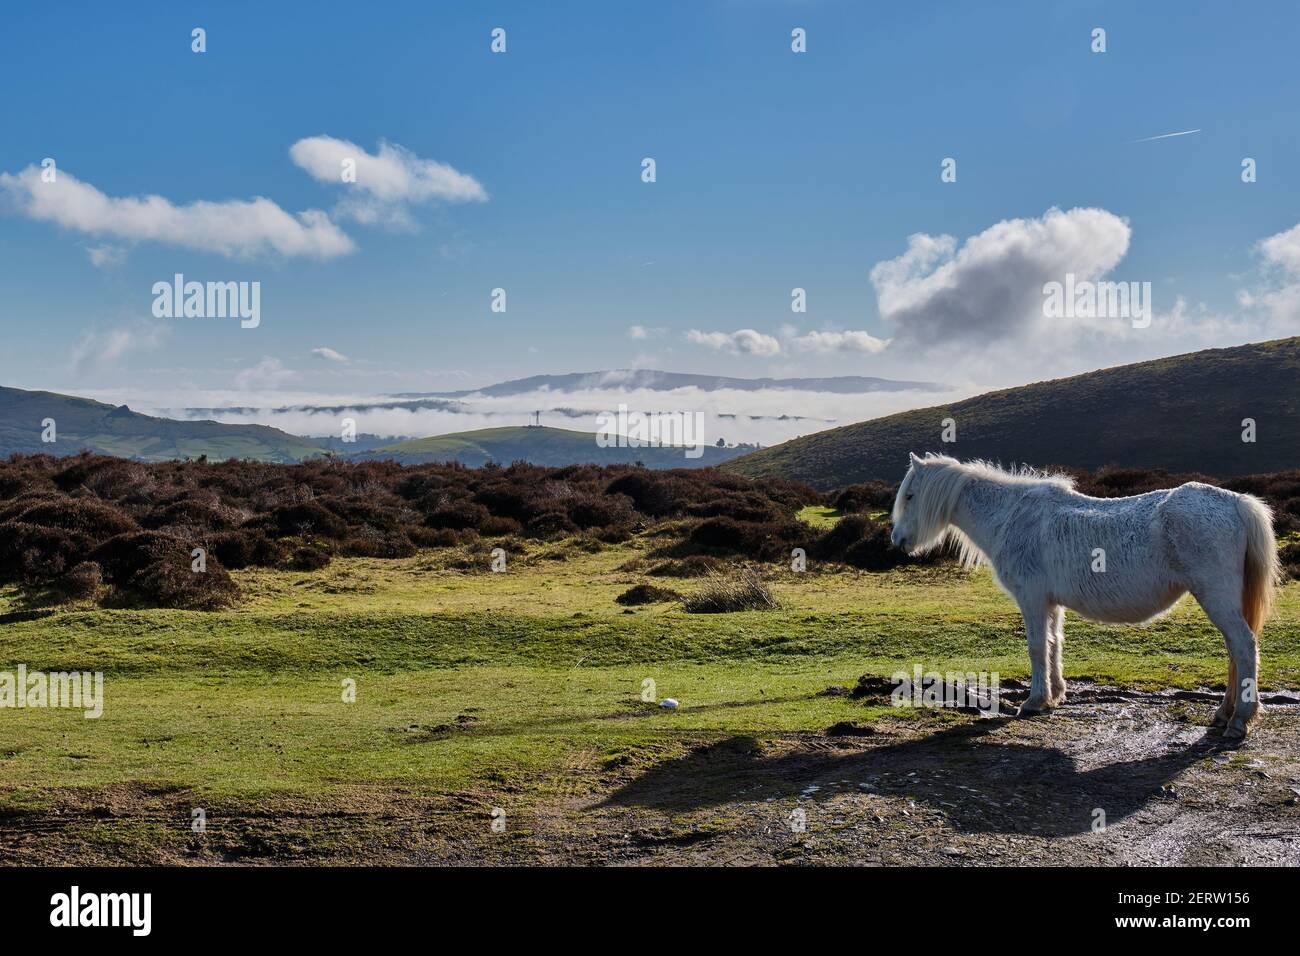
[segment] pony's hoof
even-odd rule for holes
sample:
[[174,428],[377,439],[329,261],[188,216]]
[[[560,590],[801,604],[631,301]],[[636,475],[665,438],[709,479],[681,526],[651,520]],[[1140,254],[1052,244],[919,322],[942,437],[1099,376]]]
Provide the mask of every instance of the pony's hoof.
[[1053,708],[1051,704],[1045,702],[1040,704],[1031,704],[1027,702],[1019,707],[1016,717],[1021,718],[1026,718],[1049,715]]
[[1226,739],[1244,739],[1247,735],[1247,727],[1243,725],[1238,725],[1230,722],[1223,730],[1223,737]]

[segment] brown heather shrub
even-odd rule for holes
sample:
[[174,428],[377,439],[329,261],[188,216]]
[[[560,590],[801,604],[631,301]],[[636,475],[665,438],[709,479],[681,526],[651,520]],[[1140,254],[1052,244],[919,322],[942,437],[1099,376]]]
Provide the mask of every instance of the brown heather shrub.
[[842,561],[847,550],[859,542],[877,527],[877,523],[867,516],[860,514],[851,514],[842,518],[820,535],[809,549],[809,556],[819,560]]
[[471,501],[463,499],[442,503],[424,519],[425,526],[431,528],[442,528],[455,530],[476,529],[491,515],[488,509]]
[[650,576],[684,578],[702,577],[723,571],[727,566],[725,562],[715,557],[703,555],[691,555],[681,559],[663,561],[651,567],[646,573]]
[[22,552],[20,559],[20,576],[23,583],[32,587],[37,587],[62,573],[69,559],[63,554],[45,552],[36,548],[30,548]]
[[689,542],[697,547],[735,554],[761,561],[775,560],[786,557],[794,547],[807,547],[814,533],[810,527],[802,522],[791,520],[780,522],[758,522],[738,521],[727,516],[705,519],[690,532]]
[[116,584],[121,583],[150,564],[171,554],[183,554],[188,568],[192,548],[186,541],[158,531],[137,531],[116,536],[95,548],[88,558],[101,564],[107,581]]
[[371,528],[364,528],[342,542],[339,547],[340,553],[349,556],[393,559],[413,556],[417,550],[415,546],[402,530],[381,531]]
[[96,598],[103,584],[102,570],[98,563],[90,561],[83,561],[72,567],[58,581],[58,588],[71,600],[90,600]]
[[616,494],[603,496],[587,495],[574,496],[566,502],[566,510],[569,518],[576,527],[583,530],[596,527],[624,525],[629,524],[632,519],[631,499],[626,496]]
[[206,570],[199,572],[192,570],[192,546],[190,542],[155,531],[139,531],[113,537],[95,549],[89,557],[103,568],[103,579],[111,584],[118,601],[148,606],[203,610],[210,610],[228,605],[238,596],[238,589],[216,556],[208,553],[205,564]]
[[193,571],[187,553],[183,561],[173,555],[155,562],[133,575],[120,590],[132,599],[147,606],[195,610],[213,610],[228,606],[239,596],[239,590],[224,568],[210,557],[204,572]]
[[830,506],[845,514],[867,511],[891,510],[898,486],[880,482],[868,482],[848,486],[832,494],[829,499]]
[[203,544],[216,556],[227,569],[240,569],[254,566],[271,567],[279,564],[285,559],[285,550],[282,544],[268,537],[264,531],[256,528],[245,528],[212,534],[203,537]]
[[266,522],[270,531],[281,536],[304,536],[310,534],[332,539],[341,539],[348,534],[348,523],[316,501],[304,501],[296,504],[275,507],[267,517]]
[[137,528],[136,522],[116,508],[93,499],[73,499],[64,497],[39,501],[22,510],[16,519],[25,523],[50,528],[58,528],[83,534],[90,540],[98,542]]
[[417,547],[440,548],[455,547],[460,543],[461,537],[457,532],[451,529],[433,529],[422,527],[415,527],[407,529],[408,536]]
[[330,563],[331,557],[328,552],[315,545],[305,545],[295,549],[290,556],[288,564],[292,570],[303,571],[314,571],[325,567]]
[[593,529],[590,533],[599,541],[609,544],[618,544],[629,540],[634,534],[634,526],[628,525],[610,525]]
[[320,499],[319,503],[353,527],[363,525],[382,531],[395,531],[406,525],[418,523],[421,515],[396,496],[384,493],[365,497],[360,495],[332,496]]
[[793,507],[817,497],[809,488],[789,482],[767,481],[760,485],[710,469],[649,472],[633,466],[547,468],[523,463],[472,469],[450,463],[404,467],[391,462],[347,462],[323,459],[289,466],[248,461],[140,463],[81,453],[64,459],[46,455],[18,456],[0,465],[0,521],[16,519],[30,505],[45,501],[67,509],[71,500],[85,503],[84,512],[106,507],[122,517],[98,530],[110,537],[136,527],[167,532],[176,537],[218,540],[236,563],[267,563],[271,556],[258,557],[237,543],[235,532],[261,531],[273,539],[312,536],[338,542],[401,530],[417,547],[455,543],[437,532],[516,534],[515,522],[542,538],[584,530],[605,541],[620,541],[647,528],[655,517],[792,516]]
[[84,559],[92,544],[87,536],[59,528],[34,525],[19,521],[0,522],[0,575],[9,580],[20,580],[29,585],[37,585],[61,574],[67,568]]
[[578,528],[563,511],[547,511],[536,515],[527,522],[526,530],[529,535],[536,537],[550,537],[576,533]]
[[60,492],[49,490],[47,491],[27,491],[15,496],[0,507],[0,522],[18,519],[21,514],[37,504],[67,501],[71,500]]
[[146,528],[157,529],[172,526],[200,530],[229,530],[237,525],[236,516],[231,509],[224,509],[207,502],[183,499],[171,503],[146,515],[141,523]]
[[108,456],[100,456],[83,452],[79,454],[59,461],[60,466],[52,476],[54,482],[59,489],[66,492],[78,487],[90,487],[92,482],[97,486],[112,485],[112,475],[132,470],[132,463],[126,460]]
[[[9,500],[24,492],[33,493],[36,489],[33,481],[14,469],[0,465],[0,500]],[[50,493],[54,491],[54,487],[50,482],[49,489]]]
[[727,517],[739,521],[763,523],[779,521],[786,517],[781,506],[772,500],[754,492],[743,492],[711,498],[707,501],[695,503],[688,506],[686,510],[689,515],[696,517]]
[[519,521],[511,517],[490,515],[480,523],[478,530],[480,534],[486,537],[497,537],[517,534],[523,529]]
[[681,489],[671,473],[658,473],[646,471],[631,471],[615,479],[607,485],[604,491],[605,495],[622,495],[630,499],[635,510],[652,517],[664,517],[679,512],[687,496],[681,495]]
[[526,520],[529,515],[528,509],[530,498],[524,489],[515,487],[503,481],[496,481],[476,492],[473,498],[474,502],[487,508],[492,515],[512,519],[518,522]]
[[418,501],[438,492],[454,483],[454,478],[438,471],[412,469],[399,478],[393,489],[395,494],[409,502]]
[[873,522],[864,532],[861,538],[847,547],[839,560],[848,565],[868,571],[883,571],[902,566],[918,564],[932,564],[942,559],[943,553],[938,549],[913,558],[892,544],[890,526]]
[[640,583],[628,589],[615,598],[616,603],[626,606],[636,606],[680,600],[681,596],[678,592],[646,583]]

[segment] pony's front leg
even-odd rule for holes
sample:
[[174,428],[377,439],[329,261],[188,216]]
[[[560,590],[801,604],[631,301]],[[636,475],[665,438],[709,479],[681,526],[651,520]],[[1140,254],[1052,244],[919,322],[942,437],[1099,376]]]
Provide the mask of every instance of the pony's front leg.
[[1021,609],[1025,624],[1031,668],[1031,681],[1029,698],[1019,707],[1018,716],[1031,716],[1049,711],[1053,708],[1050,683],[1049,660],[1048,618],[1046,604],[1038,603],[1032,605],[1023,602]]
[[1064,702],[1066,694],[1066,683],[1063,675],[1064,617],[1064,608],[1058,605],[1049,609],[1047,621],[1049,652],[1050,679],[1049,683],[1050,699],[1053,706],[1059,706]]

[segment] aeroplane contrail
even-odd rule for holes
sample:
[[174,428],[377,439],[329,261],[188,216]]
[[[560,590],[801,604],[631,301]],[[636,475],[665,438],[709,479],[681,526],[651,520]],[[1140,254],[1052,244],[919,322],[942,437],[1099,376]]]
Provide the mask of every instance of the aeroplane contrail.
[[1190,130],[1175,132],[1153,136],[1133,141],[1135,143],[1145,142],[1150,141],[1173,137],[1183,136],[1201,132],[1200,128]]

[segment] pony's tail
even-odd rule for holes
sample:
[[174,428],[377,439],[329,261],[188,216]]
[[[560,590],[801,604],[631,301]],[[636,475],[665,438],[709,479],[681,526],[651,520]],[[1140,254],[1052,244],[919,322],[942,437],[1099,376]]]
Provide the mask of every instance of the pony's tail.
[[1280,568],[1270,509],[1262,500],[1250,495],[1242,495],[1238,500],[1238,511],[1245,525],[1247,536],[1242,595],[1242,613],[1251,630],[1257,637],[1272,608],[1275,587],[1279,584]]

